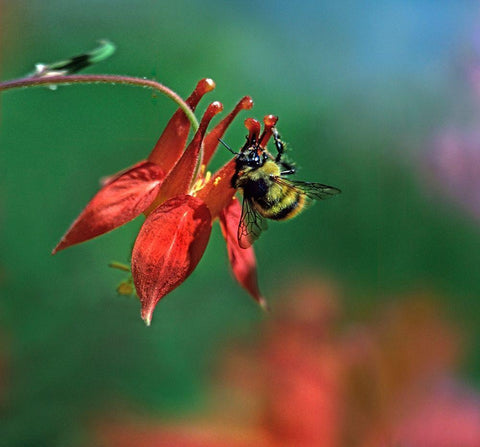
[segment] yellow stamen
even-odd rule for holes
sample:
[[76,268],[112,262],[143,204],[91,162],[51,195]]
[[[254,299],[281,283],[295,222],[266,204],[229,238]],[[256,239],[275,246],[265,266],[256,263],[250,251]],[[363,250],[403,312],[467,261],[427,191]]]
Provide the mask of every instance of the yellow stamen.
[[[190,194],[194,196],[210,181],[211,177],[211,172],[207,171],[204,177],[202,176],[198,179],[196,181],[192,186]],[[203,169],[204,165],[202,165]]]

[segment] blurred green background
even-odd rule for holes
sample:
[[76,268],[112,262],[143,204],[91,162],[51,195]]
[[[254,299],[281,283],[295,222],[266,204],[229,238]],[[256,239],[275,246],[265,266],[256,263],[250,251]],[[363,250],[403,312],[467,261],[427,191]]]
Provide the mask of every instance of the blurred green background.
[[[306,276],[331,277],[345,289],[345,313],[357,315],[398,293],[425,287],[439,292],[439,300],[464,327],[474,347],[480,344],[480,238],[479,223],[462,206],[429,186],[423,165],[435,135],[445,127],[472,128],[479,122],[480,99],[469,81],[469,71],[479,59],[480,10],[476,1],[382,0],[312,1],[179,1],[71,0],[0,1],[0,76],[2,80],[23,76],[38,62],[52,62],[94,48],[98,39],[108,38],[117,45],[116,55],[87,72],[127,74],[157,79],[186,98],[199,79],[211,76],[218,86],[200,105],[199,114],[211,100],[220,100],[228,111],[244,94],[254,97],[254,110],[241,114],[224,139],[235,148],[244,142],[243,118],[271,113],[280,116],[278,127],[299,167],[298,178],[339,186],[343,195],[313,207],[296,220],[272,225],[256,245],[261,289],[274,308],[277,294],[295,278]],[[96,414],[132,411],[172,415],[192,412],[201,406],[216,352],[230,336],[246,333],[255,340],[255,327],[267,317],[231,278],[223,240],[217,225],[200,266],[185,283],[157,306],[150,329],[140,319],[137,300],[116,295],[115,288],[123,275],[106,267],[110,260],[127,261],[141,218],[105,236],[50,257],[50,251],[99,186],[99,179],[147,156],[176,105],[143,89],[118,86],[73,86],[51,91],[47,89],[15,90],[1,94],[0,163],[0,342],[6,367],[0,411],[1,444],[11,446],[81,445],[89,438],[85,428]],[[480,384],[480,350],[473,348],[463,369],[468,380]],[[217,153],[216,167],[230,158],[228,151]]]

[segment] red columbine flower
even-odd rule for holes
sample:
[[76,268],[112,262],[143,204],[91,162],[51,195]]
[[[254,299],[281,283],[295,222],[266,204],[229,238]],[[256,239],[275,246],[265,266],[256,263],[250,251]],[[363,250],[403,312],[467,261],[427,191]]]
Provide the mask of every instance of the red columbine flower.
[[[88,240],[111,230],[144,213],[147,217],[138,234],[132,253],[132,276],[142,307],[141,316],[149,326],[153,311],[158,301],[184,281],[196,267],[204,252],[210,236],[212,221],[218,217],[226,240],[229,258],[234,276],[241,285],[264,307],[265,303],[257,284],[255,255],[252,247],[245,249],[239,247],[236,235],[241,209],[231,184],[231,179],[235,172],[235,164],[233,159],[213,175],[206,170],[223,134],[236,115],[243,109],[250,109],[253,103],[250,97],[244,97],[230,113],[206,135],[208,125],[213,117],[223,109],[222,103],[214,102],[209,105],[193,138],[184,150],[191,124],[180,108],[170,120],[147,160],[141,161],[132,167],[106,179],[102,187],[78,217],[53,251],[54,253],[67,247]],[[204,94],[212,90],[215,85],[211,79],[203,79],[186,101],[193,111]],[[247,120],[246,124],[251,136],[258,138],[260,124],[254,120]],[[272,124],[267,119],[262,143],[266,145]]]

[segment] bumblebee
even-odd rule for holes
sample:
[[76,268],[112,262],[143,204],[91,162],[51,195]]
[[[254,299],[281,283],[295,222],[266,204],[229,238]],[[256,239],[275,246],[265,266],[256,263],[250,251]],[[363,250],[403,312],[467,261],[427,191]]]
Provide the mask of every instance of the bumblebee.
[[291,219],[298,214],[313,200],[323,200],[342,192],[337,188],[319,183],[306,182],[288,179],[285,177],[296,173],[294,165],[283,160],[285,149],[285,144],[281,139],[275,126],[271,126],[270,130],[273,136],[277,153],[275,157],[263,146],[265,132],[259,139],[257,133],[251,131],[245,144],[235,156],[236,172],[232,179],[232,186],[237,189],[241,189],[243,193],[243,200],[242,211],[238,229],[238,241],[241,248],[248,248],[258,238],[267,225],[265,219],[270,219],[279,221]]

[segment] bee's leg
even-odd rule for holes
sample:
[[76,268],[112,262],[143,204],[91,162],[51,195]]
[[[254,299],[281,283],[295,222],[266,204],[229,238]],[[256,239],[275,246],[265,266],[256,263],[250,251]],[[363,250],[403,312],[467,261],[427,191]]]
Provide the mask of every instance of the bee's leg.
[[285,145],[283,141],[282,141],[278,132],[276,128],[272,126],[272,131],[275,144],[278,153],[275,159],[276,162],[280,162],[285,150]]
[[295,166],[291,164],[281,160],[280,165],[286,169],[279,174],[284,175],[291,175],[295,173],[296,171],[296,170]]
[[282,157],[285,151],[285,143],[281,139],[277,129],[273,126],[272,132],[276,148],[278,153],[275,159],[275,162],[281,165],[285,170],[280,173],[282,175],[291,175],[295,173],[296,169],[294,165],[282,160]]

